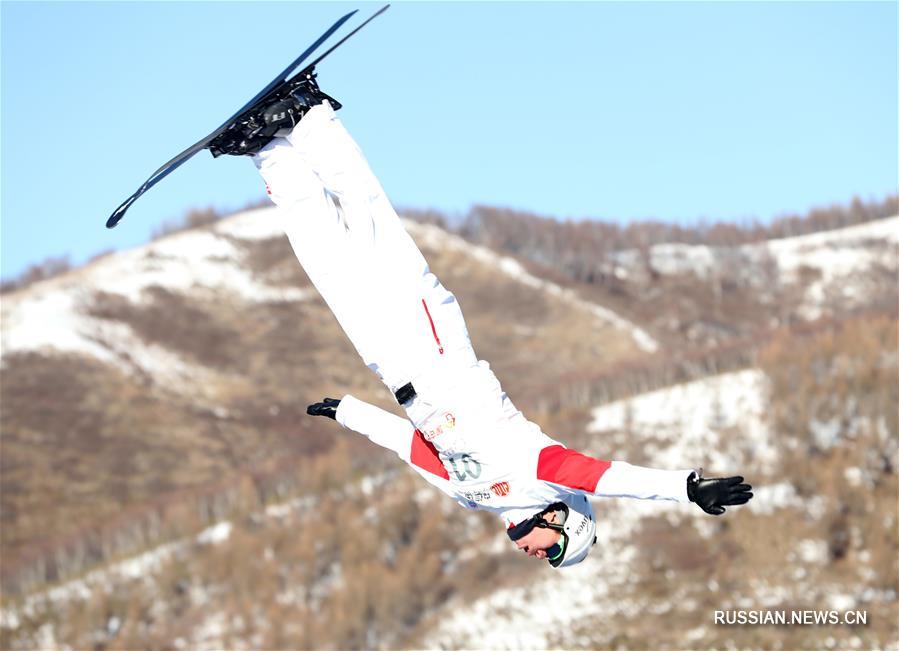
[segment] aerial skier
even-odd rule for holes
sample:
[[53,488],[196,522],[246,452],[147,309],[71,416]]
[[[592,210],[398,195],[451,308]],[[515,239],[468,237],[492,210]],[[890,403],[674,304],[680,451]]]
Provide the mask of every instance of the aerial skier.
[[321,91],[311,73],[289,98],[254,106],[238,125],[241,137],[212,141],[217,154],[251,156],[281,214],[285,231],[298,260],[368,367],[375,372],[405,410],[405,419],[348,395],[340,399],[327,398],[308,407],[308,414],[328,417],[393,451],[425,479],[466,508],[486,510],[502,517],[508,536],[519,549],[558,568],[574,565],[585,558],[596,541],[594,513],[588,496],[693,502],[708,513],[721,516],[727,506],[745,504],[753,495],[742,477],[705,478],[695,469],[662,470],[594,458],[562,445],[525,418],[506,395],[488,363],[476,358],[458,301],[437,279],[403,225],[358,147],[334,113],[341,104]]

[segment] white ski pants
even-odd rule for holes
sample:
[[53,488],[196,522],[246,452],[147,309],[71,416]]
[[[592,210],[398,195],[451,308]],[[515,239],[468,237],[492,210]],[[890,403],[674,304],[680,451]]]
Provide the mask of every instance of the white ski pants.
[[266,183],[269,195],[281,211],[285,230],[297,258],[364,361],[392,391],[417,378],[469,368],[477,363],[457,300],[430,271],[427,263],[401,222],[361,152],[327,102],[310,109],[298,125],[287,137],[275,139],[252,158]]

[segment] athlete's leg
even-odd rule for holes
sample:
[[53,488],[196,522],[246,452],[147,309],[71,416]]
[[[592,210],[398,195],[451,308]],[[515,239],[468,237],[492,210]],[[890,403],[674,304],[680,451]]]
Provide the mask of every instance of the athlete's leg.
[[285,229],[298,258],[365,361],[393,390],[426,370],[439,364],[469,365],[475,362],[462,315],[454,298],[429,271],[427,263],[404,228],[358,148],[326,103],[310,110],[289,137],[274,141],[254,158],[267,184],[273,200],[285,210]]
[[271,198],[281,210],[284,229],[297,258],[367,365],[379,374],[375,350],[371,343],[376,334],[374,329],[365,327],[365,316],[375,309],[372,300],[376,293],[370,285],[372,277],[350,272],[358,262],[360,256],[355,253],[356,245],[346,227],[343,212],[332,195],[328,193],[312,168],[284,138],[277,138],[259,152],[253,159],[264,179]]
[[[427,262],[402,224],[387,196],[358,146],[329,105],[325,105],[316,117],[315,129],[308,131],[296,130],[286,138],[310,160],[329,192],[333,193],[345,207],[349,228],[371,239],[368,243],[376,265],[388,280],[396,299],[402,303],[397,314],[403,314],[418,336],[425,332],[421,348],[430,355],[442,348],[439,361],[445,362],[448,355],[458,357],[451,362],[466,366],[476,362],[461,310],[453,294],[445,288],[430,270]],[[441,345],[435,347],[434,332],[430,331],[432,321]],[[397,334],[406,341],[413,334]]]
[[415,244],[403,227],[380,184],[374,175],[361,151],[329,105],[326,103],[311,110],[296,129],[286,138],[312,167],[329,193],[335,197],[343,209],[348,228],[357,242],[366,247],[378,262],[378,270],[398,292],[407,291],[413,287],[418,294],[417,285],[429,267]]

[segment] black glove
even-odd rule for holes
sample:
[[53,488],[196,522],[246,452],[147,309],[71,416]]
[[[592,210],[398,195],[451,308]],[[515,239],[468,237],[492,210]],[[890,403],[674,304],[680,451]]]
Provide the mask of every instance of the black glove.
[[747,502],[753,497],[751,485],[747,484],[741,476],[722,478],[702,478],[701,471],[691,473],[687,480],[687,491],[689,499],[709,514],[720,515],[725,512],[725,506],[739,505]]
[[336,412],[340,403],[340,399],[326,398],[321,402],[315,403],[307,407],[307,414],[315,416],[325,416],[336,420]]

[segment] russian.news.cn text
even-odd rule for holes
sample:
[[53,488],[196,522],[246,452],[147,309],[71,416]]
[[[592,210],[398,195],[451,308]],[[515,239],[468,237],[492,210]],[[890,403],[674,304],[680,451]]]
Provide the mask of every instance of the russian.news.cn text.
[[867,611],[807,610],[715,610],[714,615],[714,625],[740,625],[759,626],[772,625],[825,626],[832,625],[863,626],[867,625]]

